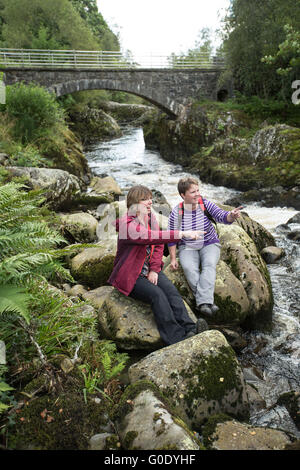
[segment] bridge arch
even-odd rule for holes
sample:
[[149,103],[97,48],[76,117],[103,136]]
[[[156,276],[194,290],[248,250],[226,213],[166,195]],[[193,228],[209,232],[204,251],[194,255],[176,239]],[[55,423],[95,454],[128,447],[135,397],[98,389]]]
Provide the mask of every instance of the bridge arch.
[[145,99],[165,112],[172,117],[176,117],[176,113],[170,109],[170,105],[177,110],[180,103],[169,103],[167,99],[165,103],[161,103],[162,100],[158,93],[153,90],[150,91],[146,89],[144,90],[140,83],[132,83],[130,82],[124,83],[124,81],[112,79],[89,79],[85,78],[80,80],[71,80],[67,82],[54,84],[49,87],[47,87],[48,91],[55,93],[57,97],[81,91],[96,90],[120,91],[135,95],[144,99]]

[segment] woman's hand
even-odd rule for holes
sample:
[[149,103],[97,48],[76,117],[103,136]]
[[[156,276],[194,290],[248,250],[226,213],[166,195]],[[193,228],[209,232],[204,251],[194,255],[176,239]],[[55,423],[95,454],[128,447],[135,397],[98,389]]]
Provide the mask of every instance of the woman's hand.
[[180,231],[180,235],[179,233],[180,238],[188,238],[194,240],[201,239],[206,232],[205,231],[193,230],[189,230],[187,231]]
[[232,210],[228,213],[227,217],[227,221],[231,223],[232,222],[233,222],[238,218],[240,217],[240,210],[243,209],[243,206],[239,206],[239,207]]
[[158,273],[154,272],[155,271],[150,271],[147,278],[148,278],[149,281],[155,285],[157,285],[158,279]]
[[177,259],[175,258],[176,259],[171,259],[170,264],[172,270],[177,270],[179,266]]

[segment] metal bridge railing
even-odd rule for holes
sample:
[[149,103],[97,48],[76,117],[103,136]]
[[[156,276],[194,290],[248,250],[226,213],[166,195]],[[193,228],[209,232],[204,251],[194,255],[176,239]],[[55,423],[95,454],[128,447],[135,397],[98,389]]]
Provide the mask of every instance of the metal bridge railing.
[[223,57],[218,56],[210,57],[206,54],[200,54],[194,57],[153,55],[137,56],[127,56],[115,51],[86,51],[64,50],[10,49],[2,49],[0,51],[0,68],[13,68],[17,67],[24,68],[52,68],[91,69],[100,69],[109,68],[113,69],[130,68],[136,69],[141,68],[156,68],[160,69],[167,68],[185,69],[198,68],[208,69],[218,67],[224,67],[225,63]]

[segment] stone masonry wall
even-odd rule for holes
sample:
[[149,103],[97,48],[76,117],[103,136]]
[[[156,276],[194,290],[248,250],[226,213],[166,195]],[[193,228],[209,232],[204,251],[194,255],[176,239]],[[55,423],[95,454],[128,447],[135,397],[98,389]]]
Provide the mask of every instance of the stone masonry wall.
[[128,92],[143,97],[162,109],[169,114],[178,116],[184,107],[193,100],[206,99],[217,99],[217,83],[221,69],[199,70],[154,69],[124,70],[109,69],[101,70],[76,70],[22,69],[4,69],[5,75],[4,80],[7,85],[22,81],[26,83],[35,82],[55,92],[57,96],[84,90],[101,89]]

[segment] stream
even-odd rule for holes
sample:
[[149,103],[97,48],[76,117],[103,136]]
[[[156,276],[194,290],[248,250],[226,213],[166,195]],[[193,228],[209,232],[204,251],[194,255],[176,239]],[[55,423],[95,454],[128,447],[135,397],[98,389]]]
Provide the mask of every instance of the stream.
[[[274,306],[271,332],[252,331],[244,334],[247,344],[238,357],[243,368],[246,381],[255,387],[265,402],[265,407],[257,411],[252,409],[250,421],[252,425],[263,426],[281,429],[300,439],[300,434],[285,407],[276,404],[279,396],[286,392],[293,391],[300,392],[300,302],[299,285],[300,263],[300,244],[287,238],[288,230],[300,230],[300,224],[285,225],[290,218],[298,212],[292,208],[264,207],[258,203],[250,203],[245,207],[245,212],[272,233],[276,240],[277,245],[285,250],[286,255],[275,264],[268,265],[274,296]],[[111,175],[125,192],[134,184],[141,184],[160,191],[173,208],[181,199],[177,192],[177,183],[180,178],[188,176],[199,176],[188,173],[179,165],[163,160],[159,152],[146,149],[141,128],[125,127],[122,137],[108,142],[100,142],[90,145],[86,152],[89,165],[94,175],[102,177]],[[240,192],[228,188],[215,186],[201,182],[200,187],[201,194],[219,205]]]

